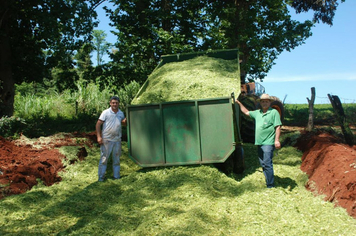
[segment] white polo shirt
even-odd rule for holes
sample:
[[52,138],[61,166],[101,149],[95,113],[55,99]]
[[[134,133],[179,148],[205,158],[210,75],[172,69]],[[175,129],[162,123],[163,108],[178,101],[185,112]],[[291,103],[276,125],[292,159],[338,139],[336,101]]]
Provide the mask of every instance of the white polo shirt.
[[122,127],[121,122],[125,117],[123,112],[119,109],[117,113],[114,113],[110,107],[102,112],[99,118],[99,120],[103,121],[102,136],[103,140],[113,141],[116,142],[121,140],[122,132]]

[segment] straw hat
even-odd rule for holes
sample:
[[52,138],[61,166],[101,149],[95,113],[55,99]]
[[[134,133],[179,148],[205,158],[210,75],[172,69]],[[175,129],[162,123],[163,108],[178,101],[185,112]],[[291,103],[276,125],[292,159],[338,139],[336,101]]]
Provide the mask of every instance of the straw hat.
[[271,97],[267,94],[262,94],[260,98],[259,97],[258,101],[263,100],[268,100],[273,101],[273,99],[271,99]]

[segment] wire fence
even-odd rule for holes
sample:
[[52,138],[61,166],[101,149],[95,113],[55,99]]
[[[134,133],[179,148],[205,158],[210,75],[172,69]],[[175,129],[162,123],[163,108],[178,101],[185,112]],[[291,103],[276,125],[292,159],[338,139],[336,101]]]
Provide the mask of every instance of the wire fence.
[[[317,99],[316,103],[321,104],[329,104],[330,102],[329,98],[327,97],[322,97],[316,96],[316,100]],[[355,99],[344,98],[339,96],[340,101],[343,103],[349,103],[351,104],[356,103],[356,99],[354,98]],[[333,95],[332,93],[331,95]]]

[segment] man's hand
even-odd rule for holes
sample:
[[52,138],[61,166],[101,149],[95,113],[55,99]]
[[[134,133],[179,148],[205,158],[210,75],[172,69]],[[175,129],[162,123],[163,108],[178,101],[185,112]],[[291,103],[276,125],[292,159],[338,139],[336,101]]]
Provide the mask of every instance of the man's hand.
[[279,141],[275,141],[275,147],[276,149],[280,149],[281,147],[281,145]]
[[101,135],[101,126],[104,122],[100,120],[98,120],[96,124],[96,128],[97,140],[100,145],[104,143],[103,142]]
[[123,126],[126,126],[127,124],[127,119],[125,117],[121,122]]
[[103,142],[102,137],[99,137],[98,135],[97,140],[97,141],[100,145],[104,143]]
[[239,106],[241,110],[241,112],[248,116],[249,116],[249,110],[246,108],[245,107],[239,100],[235,100],[235,104],[236,102]]

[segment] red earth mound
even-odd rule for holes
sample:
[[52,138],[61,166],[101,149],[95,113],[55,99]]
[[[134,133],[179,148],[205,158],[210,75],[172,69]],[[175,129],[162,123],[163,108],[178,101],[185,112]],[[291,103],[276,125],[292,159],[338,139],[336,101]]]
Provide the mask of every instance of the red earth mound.
[[[84,144],[91,146],[96,139],[96,134],[67,134],[60,138],[55,138],[45,142],[38,141],[33,143],[36,147],[21,142],[21,139],[16,141],[9,141],[1,137],[0,138],[0,199],[12,195],[24,193],[38,183],[39,178],[46,186],[50,186],[55,183],[61,181],[61,177],[57,173],[65,168],[64,167],[61,160],[67,158],[59,152],[55,147],[68,146],[78,146],[78,160],[83,160],[87,154]],[[87,137],[86,141],[79,143],[77,137]],[[76,160],[71,160],[72,164]]]
[[301,170],[307,173],[309,179],[306,186],[309,190],[319,194],[325,195],[325,200],[335,203],[335,205],[345,208],[350,215],[356,218],[356,146],[351,147],[341,142],[342,140],[328,133],[322,132],[313,133],[305,133],[297,140],[296,147],[303,152]]

